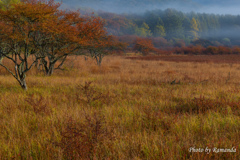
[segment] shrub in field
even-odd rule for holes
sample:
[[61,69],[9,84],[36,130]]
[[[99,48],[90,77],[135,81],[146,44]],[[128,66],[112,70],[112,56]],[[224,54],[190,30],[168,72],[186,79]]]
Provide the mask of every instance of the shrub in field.
[[44,114],[49,115],[51,112],[50,108],[48,108],[49,106],[49,102],[44,99],[43,96],[38,97],[40,98],[37,97],[33,94],[31,95],[27,98],[24,100],[30,105],[31,105],[35,114]]
[[232,54],[232,49],[228,47],[220,46],[218,48],[218,54],[223,54],[221,55],[226,54]]
[[151,38],[152,42],[156,48],[163,48],[164,49],[172,45],[165,39],[161,37],[153,37],[155,38]]
[[199,45],[195,46],[191,45],[187,47],[180,47],[182,48],[177,47],[174,49],[175,53],[180,54],[192,54],[196,55],[203,54],[204,48],[201,46]]
[[218,47],[212,46],[210,46],[206,48],[204,53],[206,54],[210,54],[214,55],[218,54]]
[[133,49],[134,51],[142,53],[144,56],[148,55],[150,51],[155,51],[155,47],[153,45],[151,40],[146,38],[137,38],[134,45]]
[[174,53],[179,54],[184,54],[184,52],[181,48],[177,47],[174,48]]
[[103,92],[97,90],[94,86],[91,86],[92,82],[85,82],[85,85],[82,85],[78,86],[78,88],[80,92],[76,94],[77,100],[80,102],[82,102],[89,105],[92,105],[96,103],[107,104],[109,104],[115,96],[111,95],[109,92],[105,93],[101,93]]
[[185,47],[186,45],[184,40],[176,40],[175,44],[173,45],[176,47]]
[[142,120],[142,125],[143,129],[146,129],[150,131],[156,131],[160,129],[164,131],[164,132],[168,132],[171,128],[174,123],[176,123],[177,119],[177,116],[172,116],[170,117],[163,112],[159,109],[152,107],[144,107],[142,110],[144,114],[143,113]]
[[232,48],[232,53],[235,54],[240,54],[240,47],[235,46],[235,47]]
[[194,46],[192,46],[191,51],[192,49],[192,53],[198,55],[203,53],[204,49],[202,46],[198,45]]
[[114,137],[112,132],[106,128],[105,123],[105,118],[96,113],[92,115],[85,114],[84,117],[85,121],[81,123],[73,120],[71,119],[67,121],[66,126],[61,133],[61,141],[58,143],[56,143],[63,151],[64,158],[69,159],[96,159],[96,157],[100,159],[102,159],[106,158],[106,154],[104,146],[105,147],[111,145],[109,140],[113,141]]
[[221,46],[215,47],[217,46],[209,46],[206,48],[204,48],[204,47],[200,45],[196,45],[196,46],[191,45],[187,47],[176,47],[173,49],[175,53],[180,54],[190,54],[199,55],[203,54],[212,55],[224,55],[235,54],[239,54],[240,52],[239,48],[237,47],[230,48],[230,47]]
[[217,97],[217,99],[210,99],[203,96],[198,97],[200,98],[195,98],[187,100],[181,99],[175,99],[174,102],[175,100],[177,104],[175,107],[171,107],[167,109],[164,109],[164,112],[169,113],[180,114],[178,113],[185,114],[205,114],[211,111],[216,112],[223,113],[221,114],[226,114],[227,112],[231,112],[235,115],[239,116],[240,114],[239,110],[240,102],[240,101],[236,101],[230,100],[225,97]]
[[166,50],[158,49],[156,49],[155,52],[155,54],[160,55],[168,55],[172,52]]

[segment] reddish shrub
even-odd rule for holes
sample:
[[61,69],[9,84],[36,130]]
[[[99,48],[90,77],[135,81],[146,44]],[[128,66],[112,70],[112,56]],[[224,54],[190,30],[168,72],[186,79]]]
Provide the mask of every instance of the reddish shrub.
[[232,49],[228,47],[220,46],[218,48],[218,54],[223,54],[221,55],[226,54],[232,54]]
[[148,55],[150,51],[155,51],[156,49],[153,44],[151,40],[147,38],[137,38],[135,42],[134,41],[134,45],[133,49],[134,51],[142,53],[144,55]]
[[153,37],[155,38],[151,38],[153,45],[157,48],[159,48],[168,49],[166,48],[172,45],[165,39],[161,37]]
[[160,49],[156,49],[155,52],[157,55],[169,55],[171,52],[167,50]]
[[239,54],[240,52],[240,47],[235,46],[235,47],[232,48],[232,54]]
[[205,49],[205,54],[210,54],[214,55],[218,54],[218,47],[212,46],[210,46]]

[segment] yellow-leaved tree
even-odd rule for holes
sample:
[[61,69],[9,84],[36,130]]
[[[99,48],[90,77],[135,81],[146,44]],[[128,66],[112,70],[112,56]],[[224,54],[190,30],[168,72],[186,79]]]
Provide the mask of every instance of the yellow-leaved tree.
[[199,30],[199,26],[197,20],[194,18],[192,18],[191,23],[191,29],[190,33],[191,37],[193,40],[197,40],[199,38],[198,34]]
[[20,3],[20,0],[0,0],[0,9],[5,10],[11,7],[12,4],[15,4]]

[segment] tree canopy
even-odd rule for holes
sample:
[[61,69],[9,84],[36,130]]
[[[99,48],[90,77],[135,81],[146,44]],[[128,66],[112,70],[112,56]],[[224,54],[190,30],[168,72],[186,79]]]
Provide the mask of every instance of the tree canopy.
[[[12,74],[19,83],[23,89],[27,89],[26,80],[26,73],[36,64],[40,62],[44,67],[45,75],[51,75],[54,69],[61,67],[66,58],[70,54],[74,54],[82,50],[87,49],[91,46],[97,46],[97,42],[103,42],[101,37],[106,37],[108,40],[108,36],[103,26],[103,22],[100,18],[92,17],[81,17],[79,11],[67,11],[59,10],[60,3],[56,3],[52,0],[25,0],[20,3],[12,4],[11,7],[0,10],[0,50],[1,58],[6,58],[10,60],[14,63],[14,69],[7,67],[2,61],[0,65]],[[28,60],[30,55],[34,57],[33,61]],[[61,61],[58,67],[55,66],[57,61]]]

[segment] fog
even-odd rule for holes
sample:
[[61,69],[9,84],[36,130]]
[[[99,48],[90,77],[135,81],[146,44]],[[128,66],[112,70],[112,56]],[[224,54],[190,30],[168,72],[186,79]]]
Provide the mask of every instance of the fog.
[[224,15],[228,14],[235,15],[240,15],[240,11],[238,6],[240,6],[240,2],[239,5],[235,6],[225,6],[213,5],[209,7],[208,6],[204,6],[195,11],[195,12],[204,13],[222,14]]
[[[200,38],[207,39],[214,42],[217,41],[223,44],[230,45],[240,45],[240,39],[239,41],[240,33],[240,16],[228,16],[231,15],[240,15],[240,11],[237,6],[240,6],[240,1],[232,0],[177,0],[112,0],[63,0],[62,8],[75,9],[84,8],[88,8],[95,9],[85,13],[90,13],[93,11],[102,11],[115,13],[119,14],[124,13],[129,13],[125,15],[128,18],[135,20],[134,24],[135,23],[140,27],[144,18],[145,18],[147,11],[152,11],[158,15],[164,21],[164,15],[159,15],[169,8],[186,13],[191,13],[186,15],[191,21],[191,15],[197,15],[194,13],[207,13],[207,15],[199,16],[199,21],[203,27],[199,34]],[[188,33],[187,30],[191,28],[188,21],[181,22],[185,30],[180,30],[178,33],[174,26],[174,30],[172,32],[170,28],[165,28],[166,34],[165,39],[170,40],[175,38],[180,39],[188,37]],[[118,35],[125,34],[137,34],[130,29],[129,31],[124,31]],[[150,26],[152,34],[154,34],[154,26]],[[115,32],[115,28],[109,28],[113,30],[113,35]],[[167,27],[167,22],[165,22],[164,27]],[[210,14],[212,14],[218,15],[216,16]],[[145,20],[147,24],[147,20],[145,19]],[[151,25],[151,22],[148,24]]]
[[199,13],[225,14],[240,15],[240,11],[238,6],[240,6],[240,2],[236,0],[227,0],[229,1],[223,0],[180,0],[172,2],[171,1],[173,0],[151,0],[153,1],[147,0],[111,0],[63,0],[62,8],[66,8],[75,9],[82,8],[84,7],[91,8],[97,11],[100,10],[109,12],[120,13],[143,13],[147,11],[148,10],[152,10],[159,9],[164,10],[168,8],[172,8],[183,12],[191,12],[191,11]]

